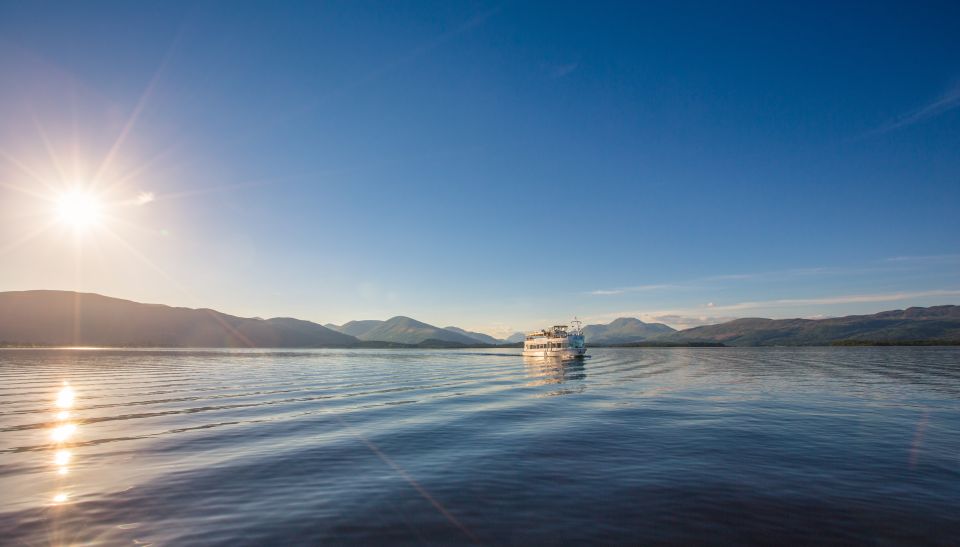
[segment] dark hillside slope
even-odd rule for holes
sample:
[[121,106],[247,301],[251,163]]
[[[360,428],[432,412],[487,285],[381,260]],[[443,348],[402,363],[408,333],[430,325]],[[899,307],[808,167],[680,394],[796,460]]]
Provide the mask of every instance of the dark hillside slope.
[[465,345],[477,345],[477,340],[467,336],[415,320],[409,317],[397,316],[383,322],[372,329],[358,336],[359,339],[367,341],[396,342],[406,344],[419,344],[429,340],[445,342],[454,342]]
[[338,332],[352,336],[358,337],[384,323],[384,321],[378,320],[354,320],[339,326],[330,325],[329,328]]
[[315,323],[290,318],[258,319],[238,317],[207,309],[192,309],[140,303],[89,293],[78,293],[67,291],[24,291],[0,293],[0,341],[10,343],[48,345],[167,347],[304,347],[353,346],[359,342],[354,337],[333,331]]
[[787,319],[779,320],[755,318],[740,319],[721,324],[692,328],[659,339],[676,342],[709,341],[740,346],[793,345],[827,345],[841,341],[880,342],[915,341],[921,340],[951,342],[960,341],[960,306],[945,305],[926,308],[915,307],[904,310],[893,310],[870,315],[859,315],[816,320],[804,319]]
[[493,345],[506,343],[504,341],[493,337],[484,333],[469,331],[453,326],[449,326],[444,328],[446,330],[472,338],[478,342]]
[[636,318],[622,317],[615,320],[608,324],[592,324],[584,327],[584,335],[589,344],[625,344],[653,340],[677,332],[673,328],[661,323],[646,323]]

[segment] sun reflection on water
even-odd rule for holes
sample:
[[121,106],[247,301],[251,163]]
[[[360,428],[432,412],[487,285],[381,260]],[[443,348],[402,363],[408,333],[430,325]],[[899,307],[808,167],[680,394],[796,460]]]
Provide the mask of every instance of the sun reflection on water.
[[74,390],[65,382],[63,388],[58,393],[56,401],[56,406],[62,409],[67,409],[72,407],[74,402],[75,396]]
[[[77,430],[77,425],[69,421],[71,417],[70,409],[74,406],[76,395],[74,390],[65,380],[63,386],[58,392],[54,401],[54,405],[58,410],[54,414],[56,422],[49,432],[51,438],[55,445],[52,462],[56,470],[57,475],[61,477],[66,476],[69,472],[68,466],[72,459],[72,451],[66,446]],[[64,485],[58,481],[56,492],[52,498],[53,504],[65,504],[69,499],[69,494],[64,491]]]
[[76,430],[76,425],[69,423],[65,423],[54,428],[51,432],[51,436],[54,441],[58,443],[66,442],[73,434]]
[[583,360],[564,360],[548,357],[524,357],[523,359],[528,379],[527,386],[534,387],[555,384],[563,384],[572,382],[574,386],[543,393],[547,396],[567,395],[584,391],[583,381],[586,376]]
[[55,464],[59,466],[65,466],[70,460],[71,456],[71,452],[65,449],[61,449],[56,452],[54,459]]

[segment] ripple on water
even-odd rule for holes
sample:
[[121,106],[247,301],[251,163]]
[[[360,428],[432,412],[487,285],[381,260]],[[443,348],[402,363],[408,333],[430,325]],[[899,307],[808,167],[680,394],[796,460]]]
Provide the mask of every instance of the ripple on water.
[[647,348],[591,350],[592,358],[576,363],[525,362],[514,350],[320,350],[316,351],[0,350],[0,525],[10,543],[188,543],[391,542],[461,543],[652,542],[716,544],[758,542],[950,544],[960,533],[956,507],[960,492],[960,350],[951,348]]

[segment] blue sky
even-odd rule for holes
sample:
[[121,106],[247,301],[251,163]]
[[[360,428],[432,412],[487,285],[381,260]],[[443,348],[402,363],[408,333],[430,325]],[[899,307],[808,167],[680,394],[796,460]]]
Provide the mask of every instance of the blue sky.
[[[838,4],[658,3],[654,4],[415,2],[2,3],[0,7],[0,262],[0,290],[79,289],[137,300],[216,309],[245,316],[292,316],[325,322],[403,315],[500,334],[578,316],[595,322],[628,315],[685,326],[743,316],[818,317],[960,301],[960,8],[956,3]],[[99,196],[107,219],[81,236],[50,220],[58,193],[78,188]]]

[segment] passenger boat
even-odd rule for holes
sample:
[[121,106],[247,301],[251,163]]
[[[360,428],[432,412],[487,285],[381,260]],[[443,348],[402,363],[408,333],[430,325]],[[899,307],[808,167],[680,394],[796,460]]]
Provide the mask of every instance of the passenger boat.
[[575,319],[569,328],[567,325],[556,325],[550,328],[526,334],[523,351],[523,357],[552,358],[558,358],[564,360],[582,358],[586,352],[585,344],[581,322]]

